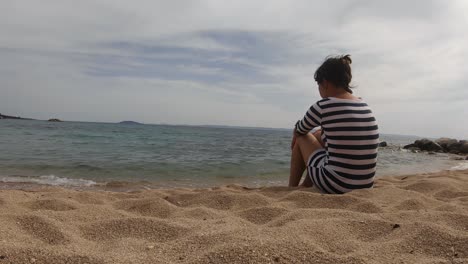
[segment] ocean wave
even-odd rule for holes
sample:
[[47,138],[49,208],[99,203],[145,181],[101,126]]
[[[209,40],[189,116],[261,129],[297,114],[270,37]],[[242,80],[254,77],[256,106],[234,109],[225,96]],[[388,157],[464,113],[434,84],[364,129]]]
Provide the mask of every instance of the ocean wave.
[[468,161],[463,161],[465,162],[462,162],[459,164],[450,168],[450,170],[468,170]]
[[45,185],[59,186],[76,187],[88,187],[98,184],[91,180],[79,179],[75,179],[60,177],[54,175],[32,176],[22,176],[16,175],[14,176],[6,176],[0,177],[0,182],[9,183],[31,183]]

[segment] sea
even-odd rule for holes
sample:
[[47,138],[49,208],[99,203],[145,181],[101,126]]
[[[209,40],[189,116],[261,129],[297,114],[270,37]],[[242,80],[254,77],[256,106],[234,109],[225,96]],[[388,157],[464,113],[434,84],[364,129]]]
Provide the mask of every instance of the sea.
[[[249,128],[233,127],[167,125],[101,123],[83,122],[52,122],[32,120],[0,120],[0,186],[7,186],[48,185],[81,188],[97,186],[138,186],[138,188],[169,188],[173,187],[202,188],[236,184],[249,187],[274,186],[287,186],[289,172],[291,129]],[[380,140],[388,143],[388,147],[379,148],[377,167],[377,177],[418,173],[426,173],[447,170],[468,169],[468,161],[455,159],[456,155],[441,153],[429,154],[425,152],[414,153],[401,148],[421,137],[414,136],[393,135],[381,134]]]

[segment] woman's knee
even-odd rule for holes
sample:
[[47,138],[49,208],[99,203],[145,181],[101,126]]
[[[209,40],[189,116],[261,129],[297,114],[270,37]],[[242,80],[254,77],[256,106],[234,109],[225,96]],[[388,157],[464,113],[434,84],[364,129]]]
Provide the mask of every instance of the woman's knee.
[[298,144],[303,158],[305,163],[309,160],[308,159],[312,153],[318,149],[322,148],[319,141],[310,133],[307,134],[299,137],[298,137],[296,141],[296,144]]
[[299,142],[300,145],[309,144],[315,144],[313,143],[318,142],[317,138],[311,133],[307,133],[306,135],[302,135],[298,137],[297,137],[296,141]]
[[318,141],[321,146],[324,147],[324,144],[321,137],[322,133],[322,131],[321,130],[317,130],[314,134],[313,132],[313,135]]

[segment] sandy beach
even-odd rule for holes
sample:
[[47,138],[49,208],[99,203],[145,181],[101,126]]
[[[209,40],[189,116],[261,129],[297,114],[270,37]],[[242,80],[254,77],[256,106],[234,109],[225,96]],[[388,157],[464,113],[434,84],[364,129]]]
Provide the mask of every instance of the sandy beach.
[[207,189],[179,189],[149,190],[133,192],[85,191],[51,187],[23,190],[0,190],[0,263],[230,263],[468,263],[468,170],[462,171],[444,171],[438,173],[379,178],[374,189],[356,191],[343,195],[323,195],[309,189],[290,189],[283,187],[274,187],[251,189],[236,185]]

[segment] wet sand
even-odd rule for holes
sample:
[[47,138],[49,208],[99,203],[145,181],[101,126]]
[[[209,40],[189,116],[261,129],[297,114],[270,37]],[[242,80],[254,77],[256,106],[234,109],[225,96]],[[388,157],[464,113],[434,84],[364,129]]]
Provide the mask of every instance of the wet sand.
[[30,188],[26,190],[0,190],[0,263],[229,263],[468,263],[468,170],[462,171],[444,171],[438,173],[378,178],[373,189],[355,191],[344,195],[322,195],[311,189],[289,189],[284,187],[248,188],[235,185],[206,189],[170,189],[127,192],[87,191],[52,187]]

